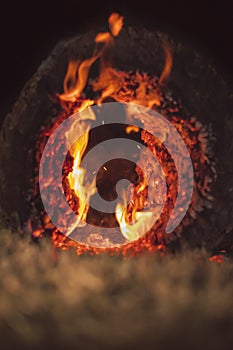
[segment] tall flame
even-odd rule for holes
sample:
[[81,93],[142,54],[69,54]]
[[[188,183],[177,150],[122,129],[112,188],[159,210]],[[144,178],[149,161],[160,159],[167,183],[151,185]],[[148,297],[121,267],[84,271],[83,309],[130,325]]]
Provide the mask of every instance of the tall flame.
[[[109,21],[110,32],[98,33],[95,38],[96,45],[93,54],[91,58],[84,60],[80,65],[80,62],[71,60],[69,63],[64,81],[64,93],[58,96],[61,100],[73,102],[79,97],[80,97],[85,87],[87,82],[90,69],[93,64],[96,60],[102,56],[103,58],[107,48],[111,47],[114,42],[114,37],[118,36],[122,28],[123,24],[123,17],[116,13],[114,13],[109,16],[108,23]],[[105,70],[103,66],[103,59],[101,61],[101,66],[102,75]],[[99,44],[103,44],[103,47],[99,46]]]
[[[89,109],[80,113],[80,119],[74,125],[66,134],[66,139],[68,144],[70,148],[70,154],[74,160],[73,167],[72,171],[68,175],[68,179],[69,185],[76,195],[79,201],[78,213],[76,222],[72,226],[69,231],[68,234],[72,232],[75,227],[80,226],[84,226],[86,223],[86,218],[89,207],[89,200],[92,195],[96,192],[96,187],[94,182],[85,181],[85,176],[86,172],[84,168],[81,167],[82,158],[88,144],[89,136],[90,125],[87,124],[86,120],[95,120],[95,115]],[[75,134],[81,135],[79,139],[78,139],[73,145],[71,141]]]
[[163,46],[163,47],[165,55],[165,63],[164,68],[160,77],[159,81],[159,85],[163,86],[167,84],[169,78],[171,73],[173,62],[173,58],[172,54],[171,49],[167,42],[165,43],[164,41]]

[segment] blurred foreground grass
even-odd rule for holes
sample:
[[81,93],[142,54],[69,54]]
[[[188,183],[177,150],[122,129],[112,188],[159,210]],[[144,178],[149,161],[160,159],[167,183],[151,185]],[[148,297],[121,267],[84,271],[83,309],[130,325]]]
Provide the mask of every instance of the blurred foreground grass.
[[18,234],[14,234],[2,228],[0,246],[0,333],[1,349],[74,349],[169,349],[229,349],[233,348],[233,263],[227,260],[222,264],[210,263],[207,255],[204,251],[188,252],[173,256],[162,257],[157,254],[150,256],[142,256],[132,259],[124,260],[120,257],[100,256],[78,256],[72,251],[59,251],[56,256],[51,243],[45,238],[38,244],[31,242],[30,237],[22,237]]

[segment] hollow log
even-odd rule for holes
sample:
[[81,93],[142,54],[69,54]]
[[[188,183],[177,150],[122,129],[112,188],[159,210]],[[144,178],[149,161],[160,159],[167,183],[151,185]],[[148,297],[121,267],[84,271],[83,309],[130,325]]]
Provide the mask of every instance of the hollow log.
[[[229,249],[233,248],[233,167],[231,156],[233,149],[233,120],[232,116],[233,96],[223,78],[213,65],[210,58],[202,54],[188,43],[182,43],[173,38],[172,43],[174,55],[174,65],[166,90],[203,124],[210,128],[214,138],[212,154],[213,160],[216,164],[217,179],[213,185],[212,193],[214,197],[211,207],[206,209],[199,213],[196,220],[189,226],[185,228],[181,238],[176,243],[176,247],[186,243],[193,248],[203,246],[212,252],[222,249]],[[1,216],[10,226],[21,225],[28,217],[30,213],[27,197],[28,189],[32,186],[35,164],[33,151],[37,135],[41,126],[46,124],[55,115],[54,106],[49,96],[56,92],[61,92],[68,61],[72,59],[83,59],[91,56],[94,44],[94,37],[101,28],[59,43],[26,84],[12,110],[6,117],[0,133],[0,192]],[[123,70],[140,70],[152,75],[160,76],[164,62],[164,55],[161,46],[163,34],[150,31],[146,29],[140,30],[129,27],[123,29],[116,41],[114,49],[114,67]]]

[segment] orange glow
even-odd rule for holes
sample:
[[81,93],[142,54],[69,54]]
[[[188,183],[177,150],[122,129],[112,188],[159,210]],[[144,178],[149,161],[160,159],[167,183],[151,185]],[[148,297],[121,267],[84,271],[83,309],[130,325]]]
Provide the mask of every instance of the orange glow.
[[165,65],[162,73],[159,80],[159,85],[163,86],[167,83],[171,73],[173,63],[173,59],[171,49],[167,43],[165,44],[164,42],[163,46],[165,54]]
[[[95,40],[96,46],[94,50],[93,55],[91,58],[85,60],[81,63],[71,60],[68,65],[67,72],[64,81],[64,93],[58,96],[61,100],[73,102],[82,94],[82,92],[86,85],[90,69],[93,64],[98,58],[102,57],[102,85],[105,86],[107,82],[104,80],[109,78],[109,74],[105,71],[105,67],[103,67],[103,60],[106,49],[113,45],[113,37],[117,37],[122,28],[123,24],[123,17],[115,13],[112,13],[109,18],[109,26],[111,32],[99,33],[96,35]],[[104,44],[101,48],[97,45],[101,43]]]

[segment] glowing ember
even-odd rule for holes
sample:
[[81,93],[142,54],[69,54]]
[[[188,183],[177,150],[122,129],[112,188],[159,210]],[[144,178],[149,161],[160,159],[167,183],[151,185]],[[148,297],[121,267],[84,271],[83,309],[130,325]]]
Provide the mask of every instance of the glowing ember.
[[225,258],[225,256],[220,254],[219,255],[215,255],[209,258],[210,263],[211,262],[215,262],[220,264],[224,262]]
[[[41,209],[41,220],[34,232],[34,237],[40,237],[43,233],[50,232],[55,246],[62,249],[75,248],[79,255],[85,252],[96,253],[104,251],[114,254],[118,252],[124,254],[129,253],[134,255],[145,250],[150,251],[157,250],[164,253],[166,244],[180,234],[183,226],[188,225],[211,197],[209,193],[209,181],[213,175],[214,170],[208,160],[205,136],[206,132],[204,127],[193,118],[186,114],[179,104],[166,94],[163,88],[169,77],[172,67],[172,57],[170,47],[164,44],[165,60],[165,66],[160,78],[152,77],[147,74],[136,71],[128,72],[114,70],[111,66],[110,56],[109,52],[121,30],[123,25],[123,17],[117,14],[112,14],[109,18],[109,32],[96,34],[93,56],[81,62],[77,61],[69,61],[66,75],[64,79],[64,92],[54,98],[54,104],[59,104],[62,108],[62,112],[57,116],[56,121],[43,128],[38,139],[37,159],[39,163],[43,149],[48,138],[59,124],[74,113],[83,111],[88,107],[96,104],[100,106],[108,99],[124,103],[132,102],[155,110],[162,114],[178,130],[188,149],[193,163],[195,180],[193,197],[188,213],[180,226],[171,234],[164,235],[164,229],[177,196],[177,171],[173,160],[163,144],[170,130],[160,129],[161,136],[159,141],[146,131],[148,121],[140,120],[142,125],[141,129],[131,125],[129,120],[127,126],[115,128],[115,133],[119,132],[132,139],[138,141],[138,149],[140,153],[140,160],[149,174],[157,204],[158,209],[163,208],[162,194],[165,184],[168,188],[166,202],[162,214],[147,234],[141,237],[140,233],[146,223],[154,218],[155,213],[150,210],[142,211],[146,205],[147,197],[147,177],[137,165],[128,170],[129,176],[133,183],[131,200],[128,204],[126,194],[122,193],[115,210],[115,217],[102,213],[101,218],[89,205],[89,201],[96,191],[96,185],[102,191],[106,190],[106,196],[111,196],[111,186],[105,189],[106,183],[118,176],[117,172],[118,166],[113,164],[103,164],[102,169],[98,169],[97,184],[86,180],[87,169],[82,168],[81,162],[91,143],[90,128],[86,120],[94,120],[96,116],[90,113],[76,123],[75,127],[70,129],[66,135],[68,144],[73,133],[82,130],[83,136],[78,141],[70,145],[70,149],[63,167],[63,186],[67,201],[77,216],[76,226],[83,226],[87,222],[91,222],[97,226],[120,227],[124,245],[120,245],[118,237],[116,242],[104,237],[100,234],[89,233],[87,244],[80,244],[61,234],[53,225],[43,209]],[[151,164],[141,150],[140,144],[144,144],[156,157],[164,172],[155,164]],[[101,72],[96,80],[88,80],[91,67],[98,59]],[[36,202],[38,195],[38,183],[36,183],[32,202]],[[135,112],[128,107],[128,113],[129,119]],[[50,198],[56,209],[56,198]],[[97,248],[99,240],[104,248]],[[105,128],[106,138],[110,129]],[[166,183],[162,182],[165,174]],[[92,137],[99,138],[98,133]],[[49,167],[48,172],[55,171]],[[74,230],[71,226],[70,233]],[[185,197],[185,189],[183,195]]]

